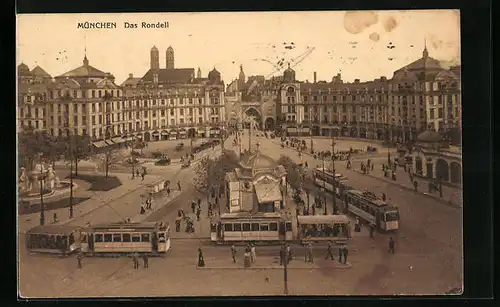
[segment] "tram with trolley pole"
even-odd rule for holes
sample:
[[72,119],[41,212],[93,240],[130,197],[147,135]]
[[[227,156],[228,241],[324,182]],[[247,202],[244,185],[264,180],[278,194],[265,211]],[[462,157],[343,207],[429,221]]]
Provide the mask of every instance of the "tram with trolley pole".
[[110,223],[106,224],[92,225],[85,227],[58,225],[37,226],[31,229],[27,233],[27,248],[29,252],[68,255],[75,251],[80,251],[86,256],[118,256],[126,254],[135,253],[153,256],[163,256],[171,247],[170,230],[170,226],[163,222],[152,222],[132,223],[125,222],[121,223]]
[[374,193],[367,191],[361,191],[353,189],[345,191],[345,201],[348,212],[350,212],[361,219],[373,225],[379,230],[384,232],[389,231],[393,231],[399,229],[400,220],[399,209],[395,206],[391,205],[385,201],[376,197]]
[[245,212],[238,212],[236,213],[226,213],[212,218],[211,223],[211,242],[218,244],[223,244],[243,242],[256,242],[277,243],[286,240],[293,240],[292,227],[292,220],[286,217],[277,212],[259,212],[255,213]]
[[341,174],[337,173],[333,174],[334,173],[329,171],[321,168],[315,168],[313,171],[314,184],[319,187],[323,188],[330,193],[334,193],[334,183],[336,188],[335,194],[339,197],[341,196],[339,186],[347,183],[348,178]]

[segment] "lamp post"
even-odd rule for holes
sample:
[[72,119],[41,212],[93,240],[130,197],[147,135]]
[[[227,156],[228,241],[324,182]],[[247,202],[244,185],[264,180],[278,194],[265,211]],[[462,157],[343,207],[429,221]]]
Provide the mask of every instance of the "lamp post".
[[41,153],[39,153],[40,159],[40,175],[39,179],[40,183],[40,204],[41,208],[40,215],[40,225],[42,225],[42,227],[45,223],[45,216],[43,199],[43,195],[44,177],[42,163],[42,158],[43,154]]
[[73,157],[73,139],[70,134],[69,144],[70,156],[70,188],[69,207],[69,217],[70,219],[73,218]]
[[311,155],[314,151],[313,144],[312,125],[312,116],[311,107],[309,110],[309,126],[310,142],[310,147]]
[[334,138],[333,129],[330,129],[331,136],[332,156],[331,154],[332,160],[332,168],[333,176],[334,176],[332,185],[333,189],[333,196],[332,211],[332,215],[334,215],[337,210],[336,197],[336,177],[335,158],[335,145]]

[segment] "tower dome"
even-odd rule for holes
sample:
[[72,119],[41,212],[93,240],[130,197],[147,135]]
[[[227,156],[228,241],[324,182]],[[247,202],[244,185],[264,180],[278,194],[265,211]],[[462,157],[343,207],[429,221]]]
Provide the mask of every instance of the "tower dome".
[[29,76],[31,75],[29,67],[26,64],[22,63],[17,67],[18,69],[18,75],[21,76]]
[[215,66],[212,71],[209,72],[208,77],[210,82],[213,83],[219,83],[221,79],[221,75],[220,72],[215,69]]
[[290,63],[288,63],[288,68],[284,71],[283,76],[284,81],[293,82],[296,80],[295,77],[295,72],[294,70],[290,68]]

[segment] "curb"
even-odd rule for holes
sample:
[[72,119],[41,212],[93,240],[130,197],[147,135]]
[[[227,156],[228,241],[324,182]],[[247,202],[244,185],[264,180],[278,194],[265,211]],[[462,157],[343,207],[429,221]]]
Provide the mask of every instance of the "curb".
[[420,192],[416,192],[413,188],[408,187],[399,184],[379,177],[371,174],[370,173],[366,174],[365,174],[360,171],[356,169],[352,171],[355,171],[361,174],[369,176],[372,178],[391,184],[407,190],[419,195],[420,195],[436,200],[441,203],[453,208],[460,209],[464,207],[454,203],[451,203],[441,198],[425,193]]
[[[197,271],[198,270],[284,270],[284,266],[269,266],[255,267],[251,267],[247,268],[238,266],[238,267],[223,266],[217,267],[206,267],[208,266],[202,267],[196,266]],[[292,267],[288,266],[286,270],[327,270],[348,269],[352,268],[352,265],[348,264],[348,265],[340,267]]]

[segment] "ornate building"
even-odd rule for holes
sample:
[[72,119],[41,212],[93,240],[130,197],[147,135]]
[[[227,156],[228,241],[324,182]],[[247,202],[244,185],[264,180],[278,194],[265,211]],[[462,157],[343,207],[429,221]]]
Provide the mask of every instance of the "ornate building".
[[226,182],[227,208],[229,213],[238,212],[275,212],[284,207],[282,192],[282,187],[286,179],[286,172],[283,166],[277,164],[274,160],[267,156],[263,155],[258,151],[254,154],[249,154],[245,155],[240,163],[240,167],[231,172],[226,174]]

